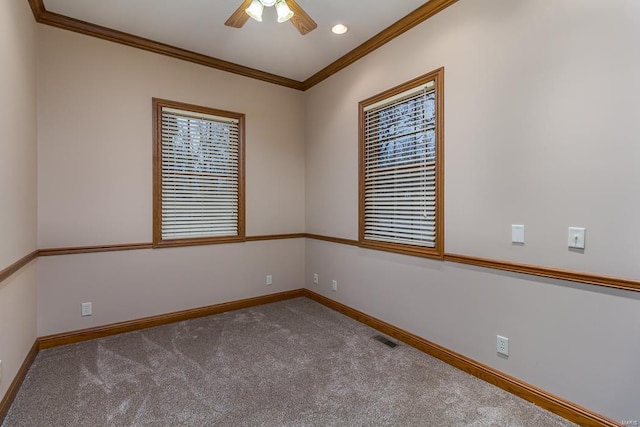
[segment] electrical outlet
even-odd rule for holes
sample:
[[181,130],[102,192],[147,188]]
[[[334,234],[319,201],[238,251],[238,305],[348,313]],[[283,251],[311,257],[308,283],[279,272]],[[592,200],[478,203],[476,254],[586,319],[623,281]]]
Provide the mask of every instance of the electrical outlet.
[[313,283],[317,285],[319,284],[319,277],[317,273],[314,273],[313,276]]
[[81,303],[81,316],[91,316],[92,314],[92,304],[91,302]]
[[337,292],[337,282],[336,280],[332,280],[332,287],[333,291]]
[[504,336],[497,335],[497,353],[505,356],[509,356],[509,339],[506,337],[502,337]]
[[266,278],[266,285],[268,286],[272,285],[273,282],[272,275],[267,275]]

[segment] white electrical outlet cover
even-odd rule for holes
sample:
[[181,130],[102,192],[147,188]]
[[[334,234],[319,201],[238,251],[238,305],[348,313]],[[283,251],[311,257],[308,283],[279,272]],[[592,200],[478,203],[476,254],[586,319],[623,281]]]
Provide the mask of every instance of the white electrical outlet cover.
[[502,337],[504,336],[497,335],[497,352],[505,356],[509,356],[509,339],[506,337]]
[[81,315],[84,316],[91,316],[92,314],[92,306],[91,302],[81,303]]

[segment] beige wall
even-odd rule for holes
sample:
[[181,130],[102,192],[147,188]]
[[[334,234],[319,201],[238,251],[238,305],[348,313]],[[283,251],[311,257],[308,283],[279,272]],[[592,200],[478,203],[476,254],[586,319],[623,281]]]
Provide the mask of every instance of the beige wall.
[[[633,143],[640,126],[634,115],[640,62],[637,52],[640,10],[634,0],[549,2],[542,0],[463,0],[305,93],[272,85],[49,27],[38,26],[38,244],[40,248],[146,242],[151,240],[151,97],[159,97],[245,113],[247,117],[247,235],[307,232],[357,239],[357,102],[441,66],[445,67],[446,252],[637,278],[640,230],[634,223],[640,200],[634,196],[640,180],[634,161],[640,156],[640,145]],[[294,239],[214,246],[46,257],[0,284],[0,352],[6,378],[12,378],[35,337],[35,283],[38,279],[38,335],[45,335],[297,288],[303,285],[573,401],[616,419],[639,419],[637,396],[640,315],[638,294],[366,250],[319,241]],[[0,269],[35,249],[35,110],[34,24],[27,6],[2,0],[0,45],[13,61],[1,70],[3,118],[20,130],[0,144],[0,188],[10,202],[0,210],[0,229],[11,243],[0,247]],[[567,226],[587,226],[587,249],[581,253],[566,250]],[[509,336],[512,356],[505,360],[495,355],[495,334]],[[510,245],[510,224],[526,224],[526,246]],[[93,301],[94,316],[80,317],[80,302]],[[273,274],[274,286],[265,287],[264,275]],[[320,286],[311,284],[311,273],[320,273]],[[338,293],[330,291],[331,279],[339,280]],[[0,396],[6,391],[7,379],[0,383]]]
[[35,261],[28,266],[22,269],[4,281],[0,283],[0,355],[2,362],[2,378],[0,382],[0,399],[1,401],[34,343],[37,337],[37,266]]
[[[304,232],[304,172],[303,93],[124,46],[45,26],[39,26],[38,160],[39,164],[38,236],[40,248],[148,242],[152,240],[152,98],[157,97],[246,114],[246,235]],[[164,249],[40,258],[38,334],[45,335],[303,287],[304,278],[304,239],[285,240],[175,249]],[[92,301],[94,316],[80,317],[80,302]],[[265,284],[266,274],[273,275],[274,284],[268,288]]]
[[[68,256],[43,257],[39,261],[39,283],[38,296],[39,310],[38,335],[40,336],[103,325],[130,319],[134,319],[290,290],[303,287],[305,239],[284,240],[152,250],[99,253]],[[93,302],[93,316],[80,317],[80,304],[86,301]],[[273,275],[273,285],[266,286],[266,274]]]
[[37,40],[36,27],[28,5],[8,0],[1,0],[0,5],[0,52],[3,64],[0,69],[0,126],[2,133],[0,141],[0,232],[3,243],[0,247],[0,270],[18,260],[36,249],[36,167],[36,46]]
[[39,173],[38,237],[40,248],[151,241],[152,191],[152,147],[151,98],[156,97],[232,111],[246,114],[246,207],[247,235],[301,232],[304,228],[304,174],[303,93],[290,89],[50,27],[40,25],[38,117],[39,140],[38,145]]
[[[640,182],[637,105],[640,91],[640,58],[638,54],[640,7],[637,1],[565,0],[561,2],[493,0],[462,0],[307,92],[306,161],[307,232],[357,240],[357,102],[444,65],[445,69],[445,240],[446,252],[640,279],[640,229],[637,224]],[[617,291],[366,250],[317,241],[307,241],[307,286],[324,294],[559,395],[617,419],[640,419],[638,407],[640,304],[638,293]],[[586,250],[582,253],[567,250],[567,229],[570,225],[587,227]],[[511,355],[506,361],[495,353],[496,333],[510,337]],[[526,225],[526,245],[517,247],[510,243],[510,224]],[[320,273],[321,286],[311,284],[311,273]],[[330,291],[330,279],[339,280],[338,293]]]
[[[640,80],[636,78],[640,63],[635,47],[640,37],[638,2],[619,0],[605,4],[599,0],[558,2],[490,0],[462,1],[307,92],[307,232],[356,239],[357,231],[357,102],[443,65],[445,70],[445,160],[446,248],[447,252],[592,272],[640,279],[640,263],[635,261],[640,250],[640,228],[635,227],[640,198],[634,196],[640,186],[640,174],[635,164],[640,155],[640,144],[635,143],[640,127],[636,114]],[[587,246],[583,254],[567,250],[567,230],[569,226],[587,227]],[[511,245],[511,224],[525,224],[526,245]]]
[[[27,1],[0,0],[0,54],[2,61],[0,68],[0,127],[2,134],[0,143],[0,271],[32,252],[36,249],[36,60],[36,27]],[[3,367],[3,374],[0,383],[0,401],[36,338],[36,261],[0,283],[0,357]]]

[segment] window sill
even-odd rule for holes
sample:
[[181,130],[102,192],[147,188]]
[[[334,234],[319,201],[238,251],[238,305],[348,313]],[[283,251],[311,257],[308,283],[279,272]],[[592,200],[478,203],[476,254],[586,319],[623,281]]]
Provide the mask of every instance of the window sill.
[[245,236],[231,236],[227,237],[204,238],[190,239],[178,239],[154,241],[152,246],[154,249],[176,247],[207,245],[219,244],[236,243],[247,241],[246,240]]
[[358,243],[359,247],[363,248],[376,250],[397,253],[407,255],[427,258],[440,260],[444,260],[444,252],[435,248],[429,248],[411,245],[387,243],[383,242],[377,242],[361,239]]

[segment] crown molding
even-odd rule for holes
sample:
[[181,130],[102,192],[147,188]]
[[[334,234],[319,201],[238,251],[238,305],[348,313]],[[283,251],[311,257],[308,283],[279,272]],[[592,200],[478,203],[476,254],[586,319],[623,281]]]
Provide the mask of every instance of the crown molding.
[[59,14],[47,11],[42,0],[29,0],[36,22],[121,44],[197,64],[251,78],[299,90],[303,89],[302,82],[233,63],[184,49],[94,24]]
[[445,9],[459,0],[431,0],[376,35],[307,79],[303,83],[303,90],[309,89],[377,49],[409,30]]
[[190,62],[216,69],[302,91],[306,91],[341,70],[395,38],[443,10],[459,0],[431,0],[426,3],[351,51],[302,82],[281,76],[191,51],[84,21],[47,11],[42,0],[28,0],[36,22],[94,37]]

